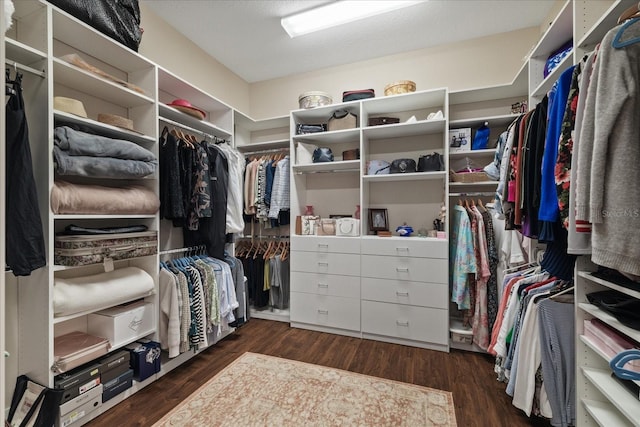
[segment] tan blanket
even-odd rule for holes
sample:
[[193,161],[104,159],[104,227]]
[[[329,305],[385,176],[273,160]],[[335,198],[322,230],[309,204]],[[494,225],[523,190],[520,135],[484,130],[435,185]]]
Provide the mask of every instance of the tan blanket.
[[50,198],[51,208],[54,214],[81,214],[130,215],[153,215],[158,211],[160,204],[158,196],[151,190],[141,186],[117,187],[107,187],[95,185],[74,184],[63,181],[55,181]]

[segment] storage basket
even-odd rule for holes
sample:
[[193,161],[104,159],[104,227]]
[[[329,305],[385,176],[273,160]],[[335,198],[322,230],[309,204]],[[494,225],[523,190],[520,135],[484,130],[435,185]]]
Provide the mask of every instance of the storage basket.
[[450,181],[453,182],[471,183],[487,181],[491,181],[487,174],[483,171],[475,172],[457,173],[453,171],[450,171]]
[[400,94],[412,92],[415,92],[416,88],[415,82],[408,80],[403,80],[391,83],[385,86],[384,91],[384,95],[387,96]]
[[332,97],[328,93],[319,91],[308,91],[300,94],[298,99],[299,103],[299,107],[302,109],[308,109],[332,104]]

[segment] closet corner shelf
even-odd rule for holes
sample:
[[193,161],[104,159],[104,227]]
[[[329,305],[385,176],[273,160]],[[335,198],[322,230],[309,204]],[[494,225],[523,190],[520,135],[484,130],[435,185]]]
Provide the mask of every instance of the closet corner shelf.
[[140,134],[90,119],[81,117],[54,109],[54,119],[61,122],[81,125],[89,127],[94,130],[98,130],[100,134],[107,137],[126,140],[140,144],[156,143],[156,139],[150,136]]
[[593,351],[600,357],[608,363],[610,360],[609,356],[599,349],[588,336],[584,335],[579,335],[580,341],[581,341],[589,348]]
[[150,291],[150,292],[127,301],[123,301],[117,304],[109,304],[92,309],[64,316],[53,317],[53,324],[56,324],[81,317],[109,308],[114,307],[118,305],[124,304],[144,298],[151,297],[149,296],[155,295],[155,291]]
[[371,140],[390,138],[396,138],[430,134],[445,133],[446,123],[445,119],[440,120],[423,120],[411,123],[402,123],[364,127],[363,132],[364,136]]
[[573,20],[573,0],[566,0],[564,5],[547,30],[542,36],[530,55],[531,58],[542,57],[546,60],[549,54],[560,47],[566,42],[570,40],[572,36]]
[[447,175],[446,171],[437,171],[435,172],[426,172],[404,173],[393,174],[377,175],[364,175],[362,179],[366,182],[385,182],[408,181],[437,180],[441,180],[445,179]]
[[291,136],[294,141],[305,142],[310,142],[326,144],[352,142],[357,143],[359,139],[359,129],[346,129],[348,130],[331,131]]
[[633,425],[629,420],[619,414],[614,405],[610,403],[587,399],[582,399],[582,403],[587,411],[600,426],[632,427]]
[[592,304],[583,302],[578,304],[579,308],[584,311],[599,319],[608,325],[618,330],[632,339],[636,341],[640,341],[640,331],[634,329],[626,326],[616,319],[615,317]]
[[[582,367],[582,371],[584,375],[618,410],[621,413],[630,421],[635,422],[640,419],[640,402],[637,395],[636,397],[613,378],[612,379],[610,370]],[[618,424],[609,424],[614,425],[618,426]]]
[[47,56],[45,53],[23,43],[7,37],[5,40],[5,55],[7,59],[13,60],[25,65],[30,66],[39,61],[45,60]]
[[113,82],[109,81],[58,58],[53,58],[53,74],[54,82],[73,89],[105,100],[120,106],[125,107],[152,106],[155,101],[150,97]]
[[590,272],[586,271],[578,271],[578,276],[580,277],[609,288],[628,295],[635,298],[640,299],[640,292],[608,281],[594,276]]
[[280,140],[267,141],[263,142],[253,143],[242,145],[236,145],[236,149],[241,152],[249,154],[254,151],[273,150],[279,149],[284,150],[288,150],[290,141],[287,139],[278,139]]
[[317,163],[302,165],[294,165],[292,168],[295,173],[300,174],[326,172],[350,172],[352,171],[359,172],[360,168],[360,160],[351,160],[347,161],[340,161]]
[[221,128],[212,123],[198,119],[162,103],[158,103],[160,119],[165,118],[171,120],[212,135],[226,139],[231,138],[232,133]]
[[491,149],[471,150],[469,151],[449,152],[449,157],[453,158],[464,157],[477,157],[490,155],[494,155],[497,149],[493,148]]

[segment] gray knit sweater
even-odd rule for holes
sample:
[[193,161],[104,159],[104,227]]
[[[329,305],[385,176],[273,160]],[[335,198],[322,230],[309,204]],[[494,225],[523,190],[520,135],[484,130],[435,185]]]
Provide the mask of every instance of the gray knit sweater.
[[[612,42],[621,27],[615,27],[605,36],[599,50],[587,97],[578,150],[578,170],[576,192],[576,219],[593,222],[592,247],[592,262],[633,274],[640,275],[640,57],[640,41],[620,49],[612,48]],[[625,30],[622,40],[640,39],[640,22],[636,22]]]

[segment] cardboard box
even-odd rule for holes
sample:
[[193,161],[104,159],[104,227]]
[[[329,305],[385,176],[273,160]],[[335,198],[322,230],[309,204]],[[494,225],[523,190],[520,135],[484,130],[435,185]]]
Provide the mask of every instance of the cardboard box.
[[96,363],[82,366],[71,371],[59,375],[54,378],[54,384],[56,388],[62,388],[65,390],[60,403],[65,403],[78,396],[94,388],[101,384],[100,377],[100,366]]
[[160,355],[161,355],[160,343],[152,341],[147,341],[145,342],[138,342],[128,345],[127,348],[131,353],[130,365],[134,372],[134,376],[137,381],[143,381],[149,377],[160,371],[161,363]]
[[132,387],[133,377],[134,373],[132,369],[128,369],[128,370],[119,376],[112,380],[107,383],[103,384],[102,403],[106,402],[119,394]]
[[104,384],[124,373],[130,368],[130,352],[126,350],[119,350],[108,355],[98,360],[100,366],[101,378],[101,383]]
[[458,129],[449,129],[449,151],[450,153],[471,151],[472,144],[471,133],[471,128],[462,128]]
[[57,427],[66,427],[71,425],[83,418],[102,406],[103,385],[98,385],[85,393],[76,397],[61,405],[60,406],[60,412],[56,424]]
[[141,301],[114,307],[91,314],[87,316],[88,326],[88,333],[107,338],[110,342],[112,347],[120,347],[140,338],[155,332],[155,311],[152,304]]

